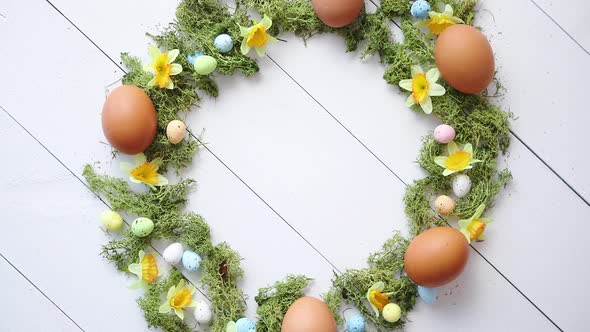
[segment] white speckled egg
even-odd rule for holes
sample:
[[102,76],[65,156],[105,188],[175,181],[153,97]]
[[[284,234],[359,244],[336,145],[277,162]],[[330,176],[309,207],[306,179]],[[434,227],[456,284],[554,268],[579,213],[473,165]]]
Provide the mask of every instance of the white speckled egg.
[[201,258],[198,254],[192,251],[188,250],[186,250],[183,254],[182,258],[182,262],[184,267],[187,271],[193,272],[198,270],[200,266]]
[[348,332],[365,332],[365,320],[362,315],[358,314],[347,320],[346,324]]
[[230,35],[226,34],[219,34],[214,40],[214,45],[220,53],[226,53],[230,52],[233,48],[233,41]]
[[437,126],[434,131],[434,137],[437,142],[442,144],[446,144],[454,140],[456,133],[453,127],[450,126],[445,124],[440,124],[442,125]]
[[472,183],[468,175],[460,174],[454,177],[452,181],[452,188],[453,192],[457,197],[461,198],[465,196],[470,192],[472,185]]
[[142,217],[141,217],[134,220],[131,226],[133,234],[138,237],[144,237],[148,236],[152,232],[154,228],[154,224],[153,221],[148,218]]
[[176,144],[180,143],[184,139],[186,132],[186,126],[182,121],[178,120],[174,120],[169,122],[166,132],[168,140],[171,144]]
[[117,212],[110,210],[106,210],[101,213],[100,219],[101,218],[102,223],[108,230],[113,231],[117,231],[121,229],[123,225],[123,220],[121,216]]
[[383,314],[384,319],[389,322],[397,322],[401,317],[401,309],[397,304],[393,303],[388,303],[383,309],[382,315]]
[[202,301],[199,301],[195,310],[194,309],[194,314],[196,321],[200,324],[208,324],[211,322],[212,318],[212,312],[209,306],[206,302]]
[[178,264],[181,260],[183,256],[184,250],[184,249],[181,243],[172,243],[165,249],[162,256],[166,262],[172,265]]
[[440,215],[446,216],[450,215],[454,210],[455,206],[455,201],[450,197],[445,195],[441,195],[436,198],[436,199],[434,203],[434,207],[437,213],[442,214]]

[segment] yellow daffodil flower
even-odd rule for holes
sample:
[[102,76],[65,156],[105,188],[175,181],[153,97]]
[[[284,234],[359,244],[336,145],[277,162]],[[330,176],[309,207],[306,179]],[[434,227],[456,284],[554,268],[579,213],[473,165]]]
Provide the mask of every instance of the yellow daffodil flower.
[[174,85],[170,76],[176,75],[182,72],[183,69],[181,65],[173,63],[179,54],[179,50],[175,49],[165,53],[161,52],[159,48],[153,45],[149,45],[149,54],[152,58],[152,61],[144,66],[144,70],[154,74],[154,76],[148,84],[150,86],[157,86],[161,88],[173,89]]
[[434,158],[435,163],[440,166],[444,168],[443,175],[446,176],[463,170],[470,169],[474,166],[471,165],[482,161],[473,158],[473,149],[470,143],[465,144],[460,147],[453,141],[452,141],[447,144],[447,156],[438,156]]
[[184,319],[184,308],[195,307],[197,306],[197,302],[193,300],[193,295],[197,289],[192,285],[187,285],[183,278],[176,286],[172,286],[168,291],[166,300],[159,308],[159,313],[168,313],[173,310],[178,317],[182,320]]
[[374,311],[376,316],[379,317],[379,314],[388,303],[389,301],[389,297],[393,293],[382,293],[386,285],[382,282],[376,282],[367,292],[366,297]]
[[472,217],[468,219],[459,220],[460,231],[464,234],[470,244],[473,241],[481,241],[485,240],[485,236],[484,232],[487,225],[492,222],[492,218],[482,218],[481,216],[485,209],[485,204],[481,204],[476,210],[476,211]]
[[146,254],[144,251],[139,251],[139,263],[133,263],[128,266],[128,271],[138,276],[139,280],[131,286],[132,289],[136,289],[140,287],[147,287],[147,285],[152,283],[160,274],[158,268],[154,255],[151,253]]
[[254,25],[248,29],[239,25],[241,36],[245,38],[243,38],[241,46],[241,53],[245,55],[249,53],[251,48],[254,48],[256,52],[260,57],[264,56],[266,49],[268,43],[275,42],[277,41],[277,39],[269,35],[267,31],[272,25],[272,20],[265,15],[260,22],[254,21]]
[[432,113],[432,103],[431,96],[443,96],[446,92],[445,88],[441,85],[436,83],[440,76],[440,72],[437,68],[433,68],[424,73],[423,69],[419,66],[411,66],[411,72],[412,78],[399,81],[399,86],[403,89],[412,92],[405,102],[406,106],[410,107],[416,104],[419,104],[424,112],[428,114]]
[[146,157],[143,153],[141,153],[134,156],[135,160],[135,165],[123,161],[120,165],[122,171],[129,175],[130,181],[137,183],[143,183],[149,186],[150,188],[155,190],[156,186],[168,185],[168,180],[163,176],[157,173],[161,162],[160,157],[148,163]]
[[447,4],[443,12],[439,13],[434,11],[429,11],[429,18],[423,20],[416,23],[416,26],[421,27],[427,27],[433,35],[437,35],[437,36],[441,33],[447,28],[455,24],[464,23],[464,21],[457,17],[453,16],[454,14],[453,8]]

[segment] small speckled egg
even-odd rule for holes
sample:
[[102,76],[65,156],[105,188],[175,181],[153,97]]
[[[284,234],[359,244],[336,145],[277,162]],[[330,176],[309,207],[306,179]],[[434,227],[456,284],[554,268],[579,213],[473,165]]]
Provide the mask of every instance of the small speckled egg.
[[133,234],[138,237],[145,237],[149,235],[153,230],[154,229],[154,225],[153,221],[149,219],[144,217],[141,217],[134,220],[131,226]]
[[243,317],[245,318],[241,318],[237,321],[236,322],[237,332],[256,332],[256,325],[248,318]]
[[434,131],[434,137],[437,142],[442,144],[446,144],[454,140],[456,133],[453,127],[450,126],[445,124],[440,124],[442,125],[437,126]]
[[187,271],[193,272],[198,270],[200,266],[201,258],[198,254],[192,251],[188,250],[186,250],[183,254],[182,258],[182,262],[184,267]]
[[441,195],[436,198],[436,199],[434,203],[434,207],[437,213],[442,214],[440,215],[446,216],[450,215],[454,210],[455,206],[455,201],[450,197],[445,195]]
[[121,229],[123,225],[123,220],[122,218],[117,212],[109,210],[104,210],[101,214],[100,218],[102,223],[108,230],[113,231],[117,231]]
[[421,286],[417,286],[418,290],[418,293],[420,297],[425,303],[430,304],[434,303],[436,301],[437,297],[437,288],[430,288]]
[[457,197],[461,198],[465,196],[470,192],[472,185],[472,183],[468,175],[460,174],[454,177],[452,181],[452,188],[453,192]]
[[348,332],[365,332],[365,320],[363,316],[359,315],[356,315],[349,319],[348,319],[346,323]]
[[204,53],[199,51],[196,51],[194,54],[190,55],[187,56],[187,59],[190,64],[194,65],[195,60],[199,57],[204,55]]
[[397,322],[401,317],[401,309],[397,304],[393,303],[388,303],[383,309],[382,313],[385,320],[389,322]]
[[172,265],[178,264],[181,260],[183,256],[184,250],[184,249],[181,243],[172,243],[165,249],[162,255],[165,261],[168,263]]
[[198,57],[194,62],[194,68],[197,73],[201,75],[208,75],[213,72],[216,68],[217,67],[217,63],[216,59],[210,56],[205,55]]
[[208,324],[211,322],[212,318],[212,312],[209,306],[206,302],[202,301],[199,301],[195,310],[194,309],[194,314],[196,321],[200,324]]
[[184,139],[186,131],[186,126],[182,121],[178,120],[174,120],[168,123],[166,132],[168,140],[171,144],[178,144]]
[[233,41],[230,35],[226,34],[221,34],[216,37],[214,41],[214,45],[220,53],[226,53],[230,52],[233,48]]
[[417,0],[412,4],[411,9],[411,15],[416,18],[419,19],[425,19],[429,16],[428,15],[431,10],[431,8],[428,2],[424,0]]

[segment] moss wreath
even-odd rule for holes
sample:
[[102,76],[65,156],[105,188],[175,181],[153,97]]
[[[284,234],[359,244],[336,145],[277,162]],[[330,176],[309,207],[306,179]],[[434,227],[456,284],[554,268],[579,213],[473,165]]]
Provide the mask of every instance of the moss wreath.
[[[434,42],[415,26],[409,13],[411,4],[408,0],[383,0],[374,14],[363,11],[351,25],[335,29],[324,24],[317,18],[309,0],[238,0],[234,13],[220,0],[183,0],[177,8],[176,19],[160,35],[149,35],[160,49],[179,50],[177,61],[186,70],[172,77],[174,89],[164,89],[148,84],[154,76],[143,69],[139,59],[123,53],[121,58],[128,69],[122,83],[137,86],[148,94],[157,109],[158,129],[155,140],[144,152],[148,160],[159,159],[161,171],[180,170],[189,166],[201,143],[198,137],[189,131],[189,138],[176,145],[169,143],[166,134],[166,124],[184,115],[200,100],[197,90],[217,98],[219,92],[216,82],[208,75],[196,74],[187,56],[199,51],[216,58],[218,73],[229,76],[239,71],[248,77],[260,70],[255,60],[242,54],[237,45],[228,53],[220,53],[214,45],[214,38],[221,33],[229,34],[233,40],[241,40],[240,26],[249,26],[252,22],[246,12],[252,9],[273,19],[273,24],[269,31],[273,36],[288,30],[304,40],[318,33],[336,33],[344,38],[348,51],[356,51],[361,42],[366,42],[362,57],[377,55],[386,68],[383,78],[387,83],[397,85],[401,80],[409,77],[412,65],[434,63]],[[214,320],[208,329],[215,332],[225,331],[227,323],[243,317],[245,310],[244,293],[238,286],[244,273],[240,266],[240,255],[226,243],[213,244],[210,239],[209,226],[199,214],[181,212],[195,180],[189,179],[142,193],[133,192],[126,181],[98,173],[88,164],[83,172],[91,189],[109,202],[112,209],[153,220],[155,227],[151,235],[139,238],[128,228],[117,238],[103,246],[102,255],[121,271],[128,273],[128,266],[136,262],[140,251],[150,247],[153,239],[168,239],[183,243],[185,247],[203,256],[200,285],[211,302]],[[332,288],[323,296],[338,323],[342,325],[341,306],[345,304],[355,306],[363,317],[379,331],[402,328],[407,314],[415,305],[417,294],[416,286],[403,272],[405,251],[411,241],[395,231],[378,252],[369,255],[366,268],[334,273]],[[509,114],[491,103],[486,95],[465,95],[442,82],[447,92],[443,97],[433,99],[433,115],[456,129],[458,142],[475,142],[474,158],[483,161],[469,172],[473,186],[469,194],[457,200],[454,216],[469,218],[482,203],[488,208],[500,190],[512,177],[508,170],[499,171],[495,159],[509,147]],[[444,145],[437,143],[429,133],[424,139],[417,162],[429,175],[408,186],[404,197],[405,211],[409,220],[410,238],[434,226],[445,225],[448,220],[431,210],[428,197],[434,193],[449,192],[449,179],[441,174],[441,168],[433,160],[443,153]],[[291,275],[269,287],[260,289],[255,299],[258,305],[257,332],[280,331],[283,317],[290,305],[301,296],[311,279],[304,276]],[[148,326],[168,332],[193,331],[191,327],[175,315],[159,313],[159,308],[168,290],[185,278],[173,267],[168,275],[147,285],[145,295],[137,300],[144,313]],[[381,281],[402,310],[402,320],[392,323],[374,315],[366,300],[366,292],[375,283]],[[475,0],[446,0],[466,24],[473,24]],[[399,17],[404,42],[393,42],[388,22]],[[434,8],[436,1],[429,0]]]

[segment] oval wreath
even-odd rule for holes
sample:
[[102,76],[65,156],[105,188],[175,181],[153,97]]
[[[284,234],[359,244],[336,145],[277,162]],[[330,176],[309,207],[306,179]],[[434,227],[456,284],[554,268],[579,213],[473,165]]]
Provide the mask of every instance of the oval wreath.
[[[386,67],[384,80],[409,92],[406,104],[415,111],[435,115],[445,124],[426,136],[417,161],[429,175],[408,186],[404,197],[405,211],[409,220],[410,239],[397,232],[384,243],[381,250],[369,255],[366,268],[335,273],[331,289],[322,297],[338,325],[347,324],[348,331],[364,331],[369,325],[380,331],[404,327],[407,313],[414,307],[418,294],[426,303],[436,300],[436,287],[461,273],[465,258],[450,257],[460,262],[433,273],[422,266],[431,259],[439,262],[445,258],[420,246],[421,237],[432,243],[445,236],[453,237],[459,252],[466,252],[469,242],[484,240],[486,226],[490,220],[482,216],[500,190],[511,178],[510,171],[497,169],[496,158],[509,147],[509,114],[491,103],[485,94],[464,94],[442,79],[435,63],[435,45],[437,36],[453,25],[472,25],[476,0],[448,0],[443,5],[434,1],[382,0],[375,13],[367,13],[363,8],[343,27],[336,28],[325,25],[335,18],[318,11],[320,0],[238,0],[234,11],[219,0],[182,0],[176,12],[176,21],[158,35],[150,35],[154,42],[148,49],[153,61],[143,65],[139,59],[123,53],[121,58],[128,69],[123,84],[139,87],[151,100],[157,113],[157,128],[154,139],[144,152],[135,156],[136,164],[122,164],[133,182],[143,183],[151,187],[146,191],[134,191],[126,180],[99,174],[88,164],[83,172],[92,190],[101,195],[110,203],[113,211],[105,211],[101,217],[105,227],[115,233],[123,226],[123,219],[115,210],[137,218],[127,229],[103,247],[102,255],[123,272],[137,275],[138,281],[131,287],[144,287],[145,295],[137,300],[149,327],[160,328],[165,332],[194,330],[185,320],[186,309],[193,307],[198,330],[225,331],[293,331],[281,326],[288,309],[304,292],[311,279],[304,276],[291,275],[269,287],[260,289],[256,298],[258,319],[256,324],[245,316],[244,294],[238,285],[244,273],[240,266],[240,255],[226,243],[213,244],[210,239],[209,227],[200,215],[180,212],[195,181],[189,178],[170,185],[163,174],[188,167],[201,144],[200,138],[191,132],[185,137],[185,126],[179,119],[179,113],[184,116],[199,100],[198,90],[217,98],[219,89],[210,74],[214,71],[229,76],[239,71],[248,77],[260,70],[256,61],[247,55],[251,51],[263,56],[267,47],[281,31],[289,31],[305,40],[318,33],[336,33],[344,38],[348,51],[356,51],[362,41],[366,45],[361,56],[377,55]],[[195,288],[175,266],[183,266],[186,272],[203,270],[199,282],[211,304],[194,301]],[[172,266],[165,278],[155,258],[151,240],[164,239],[174,242],[163,253],[164,260]],[[404,36],[404,42],[393,41],[388,24],[396,18]],[[342,306],[354,307],[355,316],[344,322]],[[263,18],[260,22],[251,21],[248,10],[257,10]],[[460,233],[448,226],[458,218]],[[433,208],[429,199],[438,195]]]

